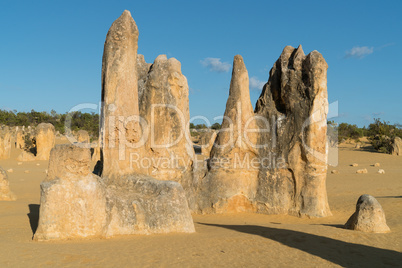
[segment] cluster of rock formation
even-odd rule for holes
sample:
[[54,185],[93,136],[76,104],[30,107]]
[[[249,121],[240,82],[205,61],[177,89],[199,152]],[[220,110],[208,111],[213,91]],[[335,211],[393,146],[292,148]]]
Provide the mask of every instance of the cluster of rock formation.
[[[53,147],[54,147],[55,143],[55,129],[53,125],[49,123],[40,123],[35,129],[34,133],[26,133],[28,134],[32,134],[35,141],[35,153],[26,151],[21,152],[17,159],[19,161],[24,161],[45,160],[49,160],[50,152]],[[24,148],[25,139],[24,141],[25,135],[23,131],[17,131],[16,148]]]
[[[211,162],[209,171],[201,183],[198,208],[202,213],[247,211],[271,214],[284,213],[321,217],[331,215],[328,204],[325,185],[327,168],[326,119],[328,107],[326,81],[327,64],[321,54],[315,51],[306,56],[300,46],[296,49],[288,45],[270,71],[270,76],[253,111],[250,102],[248,76],[244,61],[239,55],[234,58],[231,86],[221,129],[231,129],[219,133],[210,154]],[[227,166],[221,166],[224,161]]]
[[270,76],[253,112],[249,92],[249,78],[245,64],[241,56],[235,56],[229,94],[221,131],[206,138],[212,146],[206,146],[208,165],[196,165],[194,151],[190,140],[188,90],[187,80],[181,72],[180,62],[173,58],[169,59],[164,55],[158,56],[152,64],[146,63],[142,55],[137,55],[138,29],[129,12],[125,11],[112,25],[105,40],[102,70],[102,108],[100,137],[101,161],[99,176],[90,173],[89,166],[90,156],[89,149],[69,146],[58,146],[52,150],[48,176],[41,186],[41,206],[39,226],[34,239],[43,240],[95,236],[109,237],[114,235],[171,232],[193,232],[194,228],[190,213],[220,213],[245,211],[272,214],[282,213],[320,217],[330,215],[325,185],[327,167],[326,118],[328,107],[326,81],[327,64],[321,54],[315,51],[306,56],[301,48],[286,47],[270,72]]
[[[175,168],[183,171],[182,166],[167,167],[168,172],[158,172],[158,166],[152,165],[133,164],[133,157],[144,158],[148,156],[155,158],[169,156],[176,152],[184,153],[178,149],[164,150],[145,140],[142,133],[149,132],[160,143],[172,141],[159,129],[154,129],[141,119],[138,101],[137,54],[138,29],[129,12],[125,11],[112,25],[107,35],[104,50],[102,70],[102,89],[101,154],[102,166],[101,177],[91,174],[89,168],[90,154],[87,148],[57,146],[52,152],[47,179],[41,185],[41,204],[39,226],[34,238],[40,240],[61,239],[94,236],[109,237],[114,235],[177,232],[194,232],[194,227],[185,192],[180,183],[167,179],[178,179]],[[167,104],[178,105],[179,96],[173,94],[183,94],[181,101],[186,102],[188,120],[188,90],[186,78],[181,75],[180,64],[174,59],[168,60],[162,56],[155,61],[155,67],[143,77],[145,86],[155,92],[143,92],[141,97],[150,103],[156,98],[158,101],[171,94],[171,98],[165,100]],[[169,121],[181,118],[172,111],[155,111]],[[142,108],[142,114],[148,119],[153,116],[153,111]],[[166,122],[160,122],[162,128],[166,127]],[[174,127],[172,135],[179,134]],[[63,200],[63,209],[59,209],[61,200]],[[179,142],[178,147],[188,145]],[[152,174],[160,180],[147,175]],[[184,127],[176,123],[183,131]]]

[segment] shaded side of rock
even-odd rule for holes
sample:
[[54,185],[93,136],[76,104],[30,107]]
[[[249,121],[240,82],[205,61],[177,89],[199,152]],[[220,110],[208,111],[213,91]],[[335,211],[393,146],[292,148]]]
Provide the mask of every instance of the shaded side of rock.
[[147,79],[148,73],[152,64],[150,63],[146,63],[144,56],[140,54],[138,54],[137,57],[137,68],[138,88],[138,97],[140,106],[141,106],[143,94],[145,90],[145,86]]

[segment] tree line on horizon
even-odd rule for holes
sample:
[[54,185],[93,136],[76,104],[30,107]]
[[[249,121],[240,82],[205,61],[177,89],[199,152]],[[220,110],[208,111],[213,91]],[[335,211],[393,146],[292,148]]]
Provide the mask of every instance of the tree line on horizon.
[[[89,134],[95,140],[99,135],[99,122],[100,118],[99,114],[93,112],[89,113],[76,112],[60,114],[53,110],[49,113],[45,111],[39,112],[32,110],[29,112],[23,112],[0,110],[0,125],[5,125],[10,127],[17,126],[34,127],[41,123],[50,123],[54,125],[56,131],[60,131],[60,134],[65,134],[65,120],[69,115],[71,118],[71,131],[86,130]],[[398,124],[389,124],[391,122],[383,121],[379,118],[375,118],[373,123],[361,128],[354,124],[342,123],[336,123],[333,121],[328,121],[328,133],[329,139],[338,142],[352,140],[358,143],[362,137],[367,137],[373,147],[378,151],[384,153],[390,153],[393,141],[396,137],[402,138],[402,125]],[[218,122],[209,127],[204,124],[196,124],[190,123],[190,128],[192,135],[199,135],[196,131],[208,129],[218,130],[222,127]]]
[[94,138],[97,138],[99,134],[99,114],[95,113],[83,113],[78,111],[70,113],[58,114],[54,109],[49,113],[45,111],[39,112],[32,110],[29,112],[19,112],[15,111],[0,110],[0,125],[5,125],[11,127],[17,126],[34,127],[41,123],[50,123],[54,126],[56,131],[60,132],[61,134],[65,134],[65,123],[67,116],[71,117],[71,130],[73,131],[84,130],[88,131],[89,135]]

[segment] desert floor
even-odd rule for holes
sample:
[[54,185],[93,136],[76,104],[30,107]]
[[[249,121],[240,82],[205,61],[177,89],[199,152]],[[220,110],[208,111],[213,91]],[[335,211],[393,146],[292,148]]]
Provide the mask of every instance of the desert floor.
[[[193,216],[197,232],[193,234],[178,234],[116,237],[111,239],[95,239],[75,241],[45,242],[35,242],[31,240],[37,224],[40,196],[40,182],[46,177],[47,161],[24,162],[21,166],[15,159],[21,151],[14,149],[10,160],[0,160],[0,166],[7,170],[11,168],[15,171],[8,174],[12,191],[16,194],[18,199],[12,202],[0,201],[0,267],[87,266],[96,267],[148,267],[153,266],[210,267],[269,267],[304,266],[310,267],[333,266],[361,267],[402,266],[402,157],[394,156],[373,152],[368,148],[354,149],[353,145],[341,145],[339,152],[339,166],[329,168],[327,182],[328,197],[333,216],[324,218],[312,219],[281,215],[240,214]],[[357,199],[362,194],[372,194],[383,206],[391,233],[383,234],[365,233],[343,229],[343,225],[354,211]],[[378,167],[371,166],[376,162],[380,163],[386,174],[377,174]],[[369,174],[356,174],[356,169],[367,168]],[[339,174],[330,174],[333,169],[339,170]],[[351,167],[351,163],[358,163],[359,167]]]

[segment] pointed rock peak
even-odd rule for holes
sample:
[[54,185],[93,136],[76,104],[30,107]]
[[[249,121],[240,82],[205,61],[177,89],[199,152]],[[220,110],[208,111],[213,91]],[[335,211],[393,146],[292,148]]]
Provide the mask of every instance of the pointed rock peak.
[[117,32],[117,34],[122,34],[125,32],[131,32],[131,34],[138,35],[138,28],[134,20],[131,15],[131,13],[127,10],[125,10],[119,18],[114,21],[110,29],[109,28],[109,32],[114,31],[112,32]]
[[247,71],[244,61],[241,55],[237,55],[234,57],[233,66],[233,73],[238,72],[242,72]]
[[301,43],[296,50],[295,54],[295,58],[296,57],[300,55],[305,56],[305,54],[302,48],[302,47]]
[[132,17],[130,11],[126,10],[124,10],[121,16],[127,16]]

